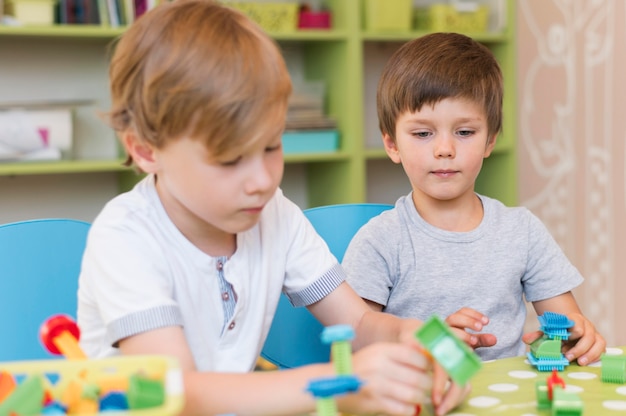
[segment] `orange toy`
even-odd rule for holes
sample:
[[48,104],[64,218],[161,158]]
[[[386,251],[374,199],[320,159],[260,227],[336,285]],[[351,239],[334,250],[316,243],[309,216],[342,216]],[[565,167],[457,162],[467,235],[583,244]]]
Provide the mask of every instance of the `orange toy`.
[[40,329],[40,338],[47,350],[54,354],[61,355],[68,359],[86,359],[87,357],[80,347],[78,343],[80,336],[80,331],[77,325],[73,319],[66,315],[54,315],[43,323]]

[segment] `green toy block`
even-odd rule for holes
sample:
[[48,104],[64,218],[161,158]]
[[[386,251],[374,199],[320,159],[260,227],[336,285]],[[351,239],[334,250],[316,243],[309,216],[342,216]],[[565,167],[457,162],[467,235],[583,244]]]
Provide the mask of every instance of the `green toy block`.
[[165,402],[165,389],[162,381],[152,379],[136,374],[130,377],[127,395],[128,403],[130,410],[138,409],[142,409],[160,406]]
[[0,416],[11,415],[30,416],[39,415],[43,409],[44,389],[44,381],[42,377],[38,375],[31,375],[15,388],[12,392],[0,405]]
[[625,384],[626,382],[626,356],[608,355],[604,353],[601,357],[601,381],[610,383]]
[[553,392],[552,411],[552,416],[581,416],[583,413],[583,403],[579,396],[575,393],[564,390],[560,387],[556,387]]
[[420,327],[416,333],[416,337],[422,345],[447,372],[454,382],[460,385],[465,385],[474,374],[481,368],[482,364],[480,359],[471,348],[458,338],[452,331],[448,325],[437,316],[433,315]]
[[537,402],[537,409],[550,409],[551,405],[551,402],[549,398],[547,383],[542,380],[537,380],[535,386]]
[[531,352],[535,358],[540,359],[560,359],[563,355],[561,349],[562,345],[562,341],[559,339],[550,339],[545,336],[534,341],[530,346]]

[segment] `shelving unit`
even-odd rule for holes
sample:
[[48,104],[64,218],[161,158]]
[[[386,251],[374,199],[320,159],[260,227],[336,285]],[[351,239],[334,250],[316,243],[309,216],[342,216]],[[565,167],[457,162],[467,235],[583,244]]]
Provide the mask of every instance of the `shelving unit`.
[[[340,136],[340,150],[332,153],[286,155],[287,173],[296,172],[296,181],[305,189],[302,207],[351,202],[392,202],[409,189],[402,170],[388,160],[383,149],[375,113],[375,88],[382,66],[394,50],[406,41],[425,34],[418,31],[395,33],[373,33],[363,29],[365,0],[329,0],[323,2],[332,10],[333,30],[313,30],[271,34],[285,51],[297,49],[304,78],[310,80],[324,80],[326,85],[326,111],[337,120]],[[0,53],[3,57],[0,67],[0,101],[15,101],[65,99],[95,101],[99,110],[106,110],[109,105],[107,82],[107,46],[124,30],[95,26],[76,25],[45,27],[0,27]],[[497,198],[509,205],[517,203],[517,175],[515,125],[514,22],[514,2],[507,0],[507,23],[505,31],[497,33],[468,34],[489,47],[501,63],[505,79],[504,132],[499,138],[494,154],[486,161],[478,182],[477,191]],[[78,159],[55,162],[0,163],[0,177],[35,175],[109,173],[117,179],[118,192],[127,189],[136,179],[135,172],[121,165],[113,134],[91,109],[77,129]],[[389,196],[381,197],[381,191]]]

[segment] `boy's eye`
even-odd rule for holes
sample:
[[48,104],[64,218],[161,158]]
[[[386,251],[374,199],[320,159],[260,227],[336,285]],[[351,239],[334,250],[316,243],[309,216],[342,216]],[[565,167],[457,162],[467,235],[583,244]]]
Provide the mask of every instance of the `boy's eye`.
[[237,164],[242,158],[241,156],[236,157],[236,158],[224,161],[222,161],[219,163],[223,166],[233,166]]
[[412,133],[413,135],[414,136],[420,138],[427,138],[432,134],[428,131],[416,131]]
[[267,152],[271,152],[276,151],[281,149],[282,145],[282,141],[281,141],[276,144],[275,145],[266,147],[265,150]]
[[457,134],[460,136],[464,137],[468,137],[474,134],[475,132],[474,130],[468,129],[462,129],[464,130],[459,130]]

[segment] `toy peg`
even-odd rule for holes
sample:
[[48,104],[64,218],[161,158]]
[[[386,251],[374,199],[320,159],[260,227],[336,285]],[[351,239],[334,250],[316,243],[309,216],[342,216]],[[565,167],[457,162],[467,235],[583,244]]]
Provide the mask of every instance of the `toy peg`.
[[553,393],[554,389],[556,386],[560,386],[561,388],[565,389],[565,383],[563,379],[558,375],[557,369],[553,369],[552,372],[552,376],[548,377],[546,382],[548,390],[548,397],[551,402],[553,399]]
[[348,325],[334,325],[324,329],[321,335],[322,342],[326,344],[331,344],[331,358],[337,374],[340,375],[348,375],[352,374],[352,351],[351,342],[354,338],[355,335],[352,327]]
[[354,376],[346,375],[338,375],[340,376],[312,380],[307,387],[307,391],[315,397],[316,403],[317,416],[334,416],[338,415],[337,407],[335,397],[350,393],[357,392],[361,385],[360,380]]
[[68,359],[86,359],[87,357],[80,347],[78,343],[80,336],[80,331],[77,325],[73,319],[66,315],[55,315],[44,322],[40,329],[40,338],[44,346],[53,354],[62,355]]

